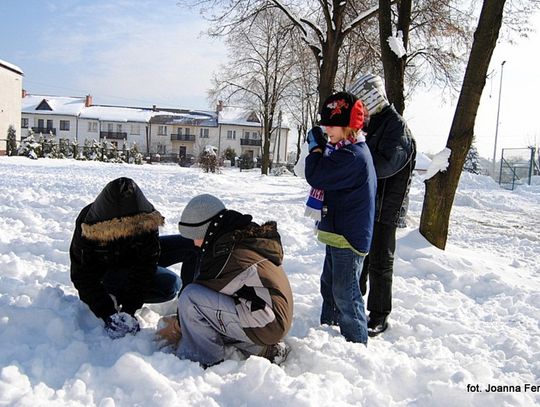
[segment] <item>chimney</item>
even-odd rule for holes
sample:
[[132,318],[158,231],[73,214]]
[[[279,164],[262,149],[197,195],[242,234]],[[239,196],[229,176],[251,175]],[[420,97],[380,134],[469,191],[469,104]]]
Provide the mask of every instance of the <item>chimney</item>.
[[155,105],[152,106],[152,111],[156,112],[157,110],[157,106]]
[[22,98],[25,98],[27,95],[27,93],[25,89],[22,89]]
[[90,95],[86,95],[85,100],[85,107],[89,107],[92,106],[93,102],[92,96]]
[[216,105],[216,110],[218,113],[222,111],[223,111],[224,105],[222,100],[219,100],[217,106]]

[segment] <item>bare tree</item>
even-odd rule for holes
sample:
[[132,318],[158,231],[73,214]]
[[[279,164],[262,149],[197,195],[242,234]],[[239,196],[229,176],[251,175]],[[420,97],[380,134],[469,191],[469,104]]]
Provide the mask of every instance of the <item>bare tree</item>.
[[[366,7],[368,1],[360,0],[307,0],[303,1],[263,0],[185,0],[178,3],[199,7],[204,15],[211,20],[215,25],[209,30],[212,35],[221,35],[234,32],[239,24],[251,21],[254,17],[270,8],[278,8],[299,31],[302,41],[307,45],[315,59],[319,72],[318,109],[325,98],[333,92],[336,75],[338,68],[340,49],[346,37],[350,34],[365,21],[376,15],[378,6]],[[215,14],[211,14],[210,10],[218,10]]]
[[477,28],[474,35],[474,40],[470,54],[460,95],[446,146],[451,150],[448,169],[444,172],[439,172],[433,177],[426,181],[426,188],[420,224],[420,232],[427,240],[440,249],[445,249],[447,238],[450,214],[463,166],[474,136],[474,126],[477,112],[482,92],[485,85],[487,72],[493,51],[496,45],[503,18],[503,11],[506,0],[484,0]]
[[281,14],[271,9],[265,9],[256,15],[253,20],[245,22],[227,37],[227,41],[231,54],[229,61],[214,78],[214,87],[210,93],[210,98],[237,102],[246,107],[251,107],[260,114],[263,136],[263,147],[261,172],[267,175],[270,162],[270,146],[272,133],[278,120],[277,114],[287,91],[292,85],[294,78],[291,74],[294,66],[290,44],[292,37],[290,33],[293,27]]

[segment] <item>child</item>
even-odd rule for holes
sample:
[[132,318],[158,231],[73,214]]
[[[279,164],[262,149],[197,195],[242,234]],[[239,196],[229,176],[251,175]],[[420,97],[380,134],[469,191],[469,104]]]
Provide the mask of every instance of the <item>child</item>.
[[322,107],[320,124],[324,126],[329,138],[328,144],[323,130],[317,126],[308,132],[309,154],[306,159],[305,173],[307,182],[313,187],[307,205],[307,214],[318,220],[318,239],[326,245],[326,253],[321,280],[321,291],[323,302],[320,320],[321,324],[338,325],[342,334],[348,341],[367,344],[368,336],[366,318],[363,301],[359,288],[359,279],[363,261],[369,250],[371,241],[375,210],[376,176],[371,156],[363,135],[357,134],[363,125],[363,105],[354,95],[344,92],[339,92],[327,98]]
[[231,344],[247,354],[259,355],[277,363],[283,360],[288,350],[281,341],[288,331],[292,323],[293,301],[290,285],[282,266],[283,252],[280,236],[275,222],[268,222],[260,226],[252,221],[252,216],[226,209],[220,199],[208,194],[203,194],[193,198],[183,211],[179,225],[181,235],[194,241],[201,251],[200,269],[193,283],[188,285],[181,293],[178,301],[179,329],[181,336],[177,351],[178,356],[198,362],[205,367],[221,362],[225,356],[225,345]]
[[177,235],[159,237],[158,228],[164,223],[164,218],[146,198],[133,179],[122,177],[109,182],[94,201],[82,209],[76,221],[76,225],[70,247],[71,279],[82,301],[86,303],[95,315],[104,320],[107,334],[114,339],[120,338],[129,333],[134,334],[139,330],[139,324],[134,314],[144,303],[158,303],[175,299],[181,286],[179,277],[166,267],[183,261],[182,278],[185,286],[192,279],[197,260],[197,252],[192,241]]

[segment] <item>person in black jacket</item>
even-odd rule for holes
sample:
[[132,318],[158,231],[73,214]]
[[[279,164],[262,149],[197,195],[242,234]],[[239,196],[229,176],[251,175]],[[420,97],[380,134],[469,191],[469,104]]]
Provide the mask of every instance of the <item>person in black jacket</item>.
[[177,295],[181,285],[179,276],[164,267],[183,261],[182,276],[184,286],[191,281],[197,265],[197,251],[192,241],[177,235],[159,237],[158,229],[164,222],[164,218],[146,198],[135,182],[128,178],[118,178],[108,183],[98,196],[94,202],[83,208],[76,220],[76,225],[70,247],[71,279],[82,301],[86,303],[94,314],[105,321],[106,332],[113,338],[119,338],[128,333],[135,333],[140,329],[134,314],[145,303],[157,303],[174,299]]
[[415,165],[416,148],[415,141],[405,121],[387,100],[382,79],[378,76],[369,73],[358,77],[349,90],[364,102],[366,120],[363,129],[366,133],[366,141],[372,155],[377,177],[376,214],[372,242],[369,254],[364,263],[360,283],[362,294],[367,292],[367,280],[369,274],[369,291],[367,307],[369,311],[368,332],[370,336],[375,336],[385,331],[388,326],[387,320],[392,308],[392,287],[394,255],[396,244],[396,227],[403,224],[406,213],[408,194],[412,175]]

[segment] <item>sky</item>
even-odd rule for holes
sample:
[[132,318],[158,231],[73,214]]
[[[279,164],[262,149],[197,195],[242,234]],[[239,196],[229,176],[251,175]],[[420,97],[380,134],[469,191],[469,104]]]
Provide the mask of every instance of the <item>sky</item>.
[[[221,41],[201,35],[208,23],[200,18],[198,11],[177,6],[177,0],[144,0],[135,2],[127,0],[95,0],[91,2],[80,0],[1,0],[0,6],[0,59],[19,66],[24,72],[23,86],[30,93],[38,94],[80,96],[91,94],[95,103],[116,105],[178,107],[198,109],[213,109],[206,98],[212,76],[226,60],[227,52]],[[497,117],[497,108],[502,60],[507,62],[504,67],[499,117],[497,158],[501,148],[522,147],[532,144],[540,144],[540,126],[536,119],[537,97],[540,93],[540,77],[538,73],[540,41],[540,33],[531,33],[528,39],[516,39],[514,45],[501,41],[494,53],[490,70],[491,74],[483,94],[475,130],[477,148],[482,156],[489,158],[493,156]],[[438,88],[414,93],[406,108],[405,116],[417,140],[420,152],[435,153],[444,148],[452,120],[456,101],[443,96]],[[534,15],[532,26],[540,28],[540,16]]]

